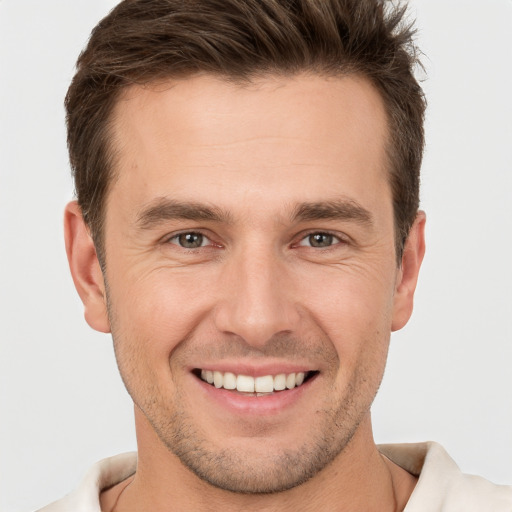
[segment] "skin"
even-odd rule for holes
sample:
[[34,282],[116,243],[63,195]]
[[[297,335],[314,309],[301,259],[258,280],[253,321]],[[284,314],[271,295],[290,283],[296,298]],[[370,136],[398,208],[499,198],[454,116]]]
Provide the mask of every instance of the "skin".
[[[66,209],[66,243],[73,279],[84,304],[86,321],[97,331],[112,332],[120,373],[134,401],[139,457],[137,474],[102,494],[102,510],[130,511],[157,510],[403,510],[416,479],[378,453],[372,436],[370,407],[383,375],[391,331],[402,328],[410,317],[417,278],[424,252],[424,214],[420,211],[407,240],[400,269],[396,266],[392,202],[386,166],[387,122],[381,97],[366,80],[357,77],[327,78],[306,74],[293,77],[264,77],[242,87],[207,75],[125,91],[113,114],[119,176],[109,191],[105,222],[106,270],[101,272],[93,244],[75,202]],[[221,399],[191,371],[195,369],[240,369],[237,373],[260,374],[310,370],[318,373],[288,401],[277,399],[275,408],[251,396],[239,409]],[[204,237],[201,248],[181,247],[179,233],[199,233]],[[324,233],[322,247],[312,247],[312,235]],[[190,211],[203,211],[202,218],[191,218]]]

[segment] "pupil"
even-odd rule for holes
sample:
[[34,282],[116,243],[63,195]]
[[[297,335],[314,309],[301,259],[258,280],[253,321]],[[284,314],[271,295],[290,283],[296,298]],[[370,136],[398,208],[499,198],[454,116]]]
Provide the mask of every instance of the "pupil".
[[311,246],[316,247],[326,247],[332,245],[333,237],[332,235],[319,233],[320,234],[315,234],[310,236],[310,242]]
[[179,242],[182,247],[189,248],[196,248],[201,247],[203,239],[203,235],[196,233],[186,233],[179,236]]

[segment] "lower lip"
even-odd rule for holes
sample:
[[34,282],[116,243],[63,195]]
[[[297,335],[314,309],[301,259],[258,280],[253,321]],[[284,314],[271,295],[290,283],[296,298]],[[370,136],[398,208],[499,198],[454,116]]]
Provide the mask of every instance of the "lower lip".
[[294,388],[290,390],[285,390],[262,396],[246,395],[238,392],[215,387],[194,376],[201,389],[206,395],[208,399],[214,401],[224,408],[234,413],[249,415],[271,415],[280,412],[286,408],[290,408],[300,400],[303,394],[309,390],[317,379],[318,374],[316,374],[300,386]]

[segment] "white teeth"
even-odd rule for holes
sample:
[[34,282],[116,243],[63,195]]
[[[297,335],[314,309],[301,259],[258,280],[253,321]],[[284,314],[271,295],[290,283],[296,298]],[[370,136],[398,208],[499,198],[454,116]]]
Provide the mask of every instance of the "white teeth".
[[229,390],[235,390],[246,393],[256,393],[259,397],[277,391],[281,391],[287,389],[292,389],[303,384],[306,374],[302,372],[287,374],[278,374],[274,376],[270,375],[254,377],[245,375],[236,375],[230,372],[223,373],[219,371],[201,370],[201,379],[213,385],[217,388],[223,388]]
[[213,381],[214,385],[216,388],[220,388],[223,387],[223,375],[222,373],[218,371],[214,371],[213,376]]
[[295,373],[293,373],[286,376],[286,387],[289,389],[291,389],[295,387],[296,383],[296,377]]
[[285,389],[286,387],[286,375],[284,374],[279,374],[274,377],[274,388],[276,391],[280,391]]
[[257,377],[255,379],[255,392],[269,393],[274,391],[274,378],[270,375],[265,376]]
[[241,392],[254,392],[255,388],[255,385],[254,378],[250,376],[240,375],[238,375],[236,389]]
[[224,375],[224,379],[223,386],[225,389],[232,390],[236,389],[237,383],[237,378],[233,373],[227,372]]

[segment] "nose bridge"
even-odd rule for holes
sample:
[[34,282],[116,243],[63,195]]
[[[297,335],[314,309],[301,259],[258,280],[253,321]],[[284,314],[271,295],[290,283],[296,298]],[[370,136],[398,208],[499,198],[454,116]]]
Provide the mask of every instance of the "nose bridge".
[[261,241],[237,248],[224,269],[221,286],[223,290],[222,299],[218,305],[216,316],[216,323],[219,330],[237,335],[244,339],[246,343],[256,346],[263,346],[274,334],[295,330],[299,317],[294,302],[291,298],[291,289],[284,262],[272,245]]

